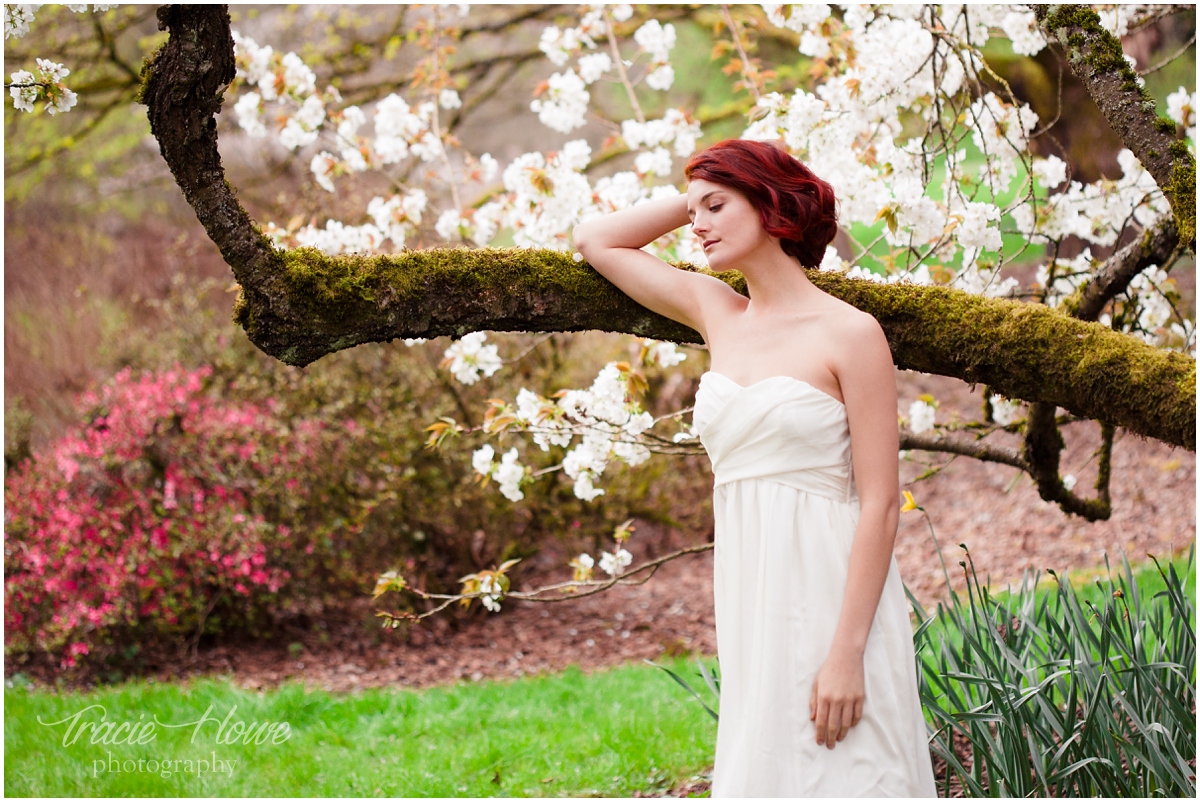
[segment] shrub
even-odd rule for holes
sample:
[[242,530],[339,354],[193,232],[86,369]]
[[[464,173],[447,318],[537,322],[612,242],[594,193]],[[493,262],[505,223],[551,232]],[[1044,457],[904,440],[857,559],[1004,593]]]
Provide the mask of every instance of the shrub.
[[[347,456],[343,496],[335,505],[351,514],[356,504],[370,508],[361,518],[362,530],[350,539],[339,534],[336,509],[313,517],[308,526],[323,526],[340,547],[337,559],[362,577],[354,592],[368,594],[380,571],[399,568],[410,582],[432,592],[458,591],[460,577],[514,558],[527,558],[512,571],[515,583],[544,544],[558,542],[567,550],[599,550],[617,525],[631,516],[679,528],[692,540],[710,531],[711,473],[704,458],[656,459],[634,470],[613,470],[604,475],[607,494],[592,502],[579,501],[561,471],[544,470],[563,459],[561,448],[543,453],[518,434],[491,441],[499,452],[517,446],[523,451],[522,462],[541,474],[516,505],[500,495],[495,484],[481,486],[471,463],[471,453],[485,441],[480,433],[452,439],[440,450],[426,449],[426,426],[445,415],[468,425],[479,425],[491,397],[513,399],[523,386],[548,397],[563,387],[586,386],[606,362],[627,356],[628,339],[598,333],[496,336],[504,355],[516,354],[501,372],[467,387],[439,367],[448,338],[410,347],[399,342],[370,344],[329,355],[303,369],[286,366],[258,351],[215,301],[230,299],[223,284],[178,278],[166,300],[152,302],[158,321],[153,334],[137,330],[114,344],[112,358],[143,368],[159,369],[174,362],[213,365],[212,385],[230,400],[277,399],[281,419],[313,418],[335,425],[350,418],[364,429],[355,451]],[[644,406],[657,416],[686,403],[693,389],[651,372]]]
[[287,603],[289,596],[330,578],[325,544],[292,526],[304,518],[303,484],[311,491],[336,480],[336,465],[362,430],[348,426],[335,433],[317,420],[281,421],[276,403],[223,402],[201,392],[211,369],[178,369],[137,377],[127,368],[99,390],[80,398],[80,413],[87,422],[58,441],[52,449],[24,461],[6,483],[6,651],[60,654],[65,668],[99,647],[114,647],[132,639],[193,632],[215,613],[212,622],[250,628]]

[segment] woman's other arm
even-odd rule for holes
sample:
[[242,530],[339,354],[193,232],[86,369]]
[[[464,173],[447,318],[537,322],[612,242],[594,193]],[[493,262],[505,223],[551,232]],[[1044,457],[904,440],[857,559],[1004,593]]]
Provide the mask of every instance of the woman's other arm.
[[719,279],[678,269],[640,249],[661,236],[689,223],[686,195],[644,203],[579,224],[572,230],[575,247],[594,269],[642,306],[695,329],[707,340],[704,324],[705,310],[717,299],[729,300],[737,294]]
[[816,680],[810,712],[817,725],[817,742],[832,748],[861,718],[864,695],[863,660],[867,640],[890,565],[899,516],[897,398],[894,365],[886,338],[877,321],[872,316],[855,314],[843,321],[846,329],[838,339],[843,346],[834,358],[850,428],[853,472],[860,501],[860,515],[850,555],[847,583],[831,651]]

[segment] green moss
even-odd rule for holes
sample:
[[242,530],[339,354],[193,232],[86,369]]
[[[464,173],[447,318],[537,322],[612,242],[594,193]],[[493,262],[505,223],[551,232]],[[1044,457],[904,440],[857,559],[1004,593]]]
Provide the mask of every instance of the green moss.
[[[631,302],[587,265],[574,262],[570,254],[545,250],[444,248],[377,256],[329,256],[310,247],[280,253],[280,275],[291,316],[307,331],[337,347],[399,336],[461,335],[478,329],[481,321],[514,321],[546,318],[564,331],[581,308],[625,310]],[[678,341],[698,341],[698,335],[676,323]],[[637,307],[646,317],[642,326],[660,328],[664,321]],[[376,322],[378,330],[364,330],[364,320]]]
[[154,66],[162,51],[166,46],[166,42],[158,48],[143,58],[139,74],[139,85],[135,93],[135,101],[140,104],[145,105],[146,103],[145,94],[148,88],[149,83],[153,75]]
[[1169,147],[1173,158],[1172,175],[1167,185],[1163,189],[1174,211],[1181,241],[1188,244],[1194,251],[1196,200],[1195,192],[1196,182],[1195,161],[1184,141],[1177,140]]
[[1136,430],[1153,418],[1155,428],[1171,434],[1162,439],[1182,445],[1195,441],[1195,387],[1189,383],[1195,375],[1195,361],[1180,353],[1154,348],[1099,324],[1080,321],[1045,306],[971,296],[945,288],[893,285],[882,287],[809,273],[815,284],[876,317],[884,327],[898,365],[907,369],[957,377],[968,382],[1003,384],[1001,392],[1012,397],[1045,399],[1082,413],[1081,403],[1094,410],[1104,409],[1113,424]]
[[1069,31],[1065,38],[1068,49],[1081,51],[1090,44],[1090,50],[1083,58],[1084,62],[1100,73],[1116,72],[1125,80],[1122,89],[1137,92],[1144,97],[1148,97],[1137,81],[1138,77],[1125,59],[1120,40],[1102,26],[1097,12],[1089,6],[1077,5],[1060,5],[1051,7],[1045,18],[1045,25],[1057,35],[1064,30]]
[[1155,123],[1156,127],[1159,131],[1169,135],[1174,136],[1176,132],[1176,126],[1175,122],[1169,119],[1161,117],[1157,117]]

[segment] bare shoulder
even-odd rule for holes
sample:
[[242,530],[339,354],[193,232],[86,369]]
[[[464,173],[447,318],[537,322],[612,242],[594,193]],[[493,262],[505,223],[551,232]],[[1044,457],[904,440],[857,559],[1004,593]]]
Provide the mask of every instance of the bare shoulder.
[[890,346],[881,325],[873,316],[839,299],[831,299],[835,302],[829,309],[828,327],[839,367],[866,363],[874,366],[883,364],[892,365]]
[[702,334],[708,341],[708,331],[715,326],[719,327],[731,318],[745,310],[748,299],[722,280],[712,275],[704,273],[693,273],[692,277],[696,301],[705,330]]

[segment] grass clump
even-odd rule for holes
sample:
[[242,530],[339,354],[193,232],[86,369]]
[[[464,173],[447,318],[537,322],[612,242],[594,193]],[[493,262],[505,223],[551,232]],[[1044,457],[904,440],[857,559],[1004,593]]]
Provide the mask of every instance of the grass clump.
[[943,794],[958,786],[966,796],[1195,796],[1195,608],[1187,583],[1194,566],[1194,550],[1180,572],[1173,563],[1158,568],[1158,587],[1137,580],[1128,562],[1081,589],[1057,575],[1051,590],[1039,589],[1036,577],[1028,578],[1017,590],[995,595],[979,582],[968,559],[961,564],[968,580],[965,598],[956,594],[930,617],[913,601],[921,622],[915,634],[923,706],[932,722],[931,750],[946,764],[939,778]]

